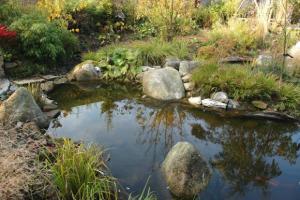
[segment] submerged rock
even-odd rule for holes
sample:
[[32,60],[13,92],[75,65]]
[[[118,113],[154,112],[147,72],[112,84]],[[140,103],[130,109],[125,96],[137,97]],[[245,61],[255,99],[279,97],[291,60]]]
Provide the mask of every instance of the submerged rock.
[[196,195],[203,189],[207,186],[210,178],[210,171],[207,164],[203,159],[195,147],[191,144],[187,142],[179,142],[174,146],[172,147],[162,165],[162,171],[170,190],[175,196],[180,197],[192,197]]
[[178,71],[172,68],[168,67],[160,69],[147,71],[143,75],[143,90],[146,95],[153,98],[161,100],[169,100],[180,99],[184,97],[185,96],[185,92],[183,84],[180,76]]
[[227,93],[223,92],[215,92],[217,93],[213,93],[211,96],[211,99],[217,101],[224,103],[227,103],[229,99]]
[[36,122],[39,127],[44,128],[48,126],[49,124],[48,118],[44,114],[41,110],[28,90],[22,87],[16,90],[6,101],[4,101],[0,107],[0,121],[6,124],[10,123],[23,122]]
[[97,80],[101,78],[101,73],[99,68],[97,67],[96,66],[94,61],[88,60],[75,66],[74,68],[68,76],[69,80],[74,81],[88,81]]
[[221,108],[225,109],[227,108],[227,104],[211,99],[206,99],[202,100],[202,105],[207,107],[216,108]]

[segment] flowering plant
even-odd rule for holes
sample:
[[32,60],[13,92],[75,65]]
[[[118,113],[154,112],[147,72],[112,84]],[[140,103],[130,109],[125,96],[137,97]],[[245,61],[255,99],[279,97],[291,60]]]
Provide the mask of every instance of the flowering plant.
[[15,38],[16,36],[16,32],[12,31],[9,31],[6,26],[0,24],[0,38]]

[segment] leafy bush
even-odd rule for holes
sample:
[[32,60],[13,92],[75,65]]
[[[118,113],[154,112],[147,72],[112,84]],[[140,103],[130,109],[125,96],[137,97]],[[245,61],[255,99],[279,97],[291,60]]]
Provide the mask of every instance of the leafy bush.
[[76,49],[77,45],[77,39],[70,32],[56,24],[55,21],[51,22],[48,21],[46,16],[42,12],[36,11],[30,14],[26,14],[21,17],[15,21],[11,24],[10,28],[16,31],[21,43],[20,47],[24,54],[24,55],[32,58],[44,63],[46,63],[49,61],[56,62],[60,60],[69,58]]
[[55,156],[54,154],[55,160],[48,159],[46,165],[50,170],[53,177],[53,185],[57,188],[59,197],[61,199],[69,200],[73,199],[80,200],[109,199],[117,199],[117,195],[116,188],[114,181],[111,177],[104,175],[104,171],[106,167],[103,161],[102,156],[103,152],[96,147],[85,147],[82,145],[77,146],[69,140],[64,140],[63,145],[59,146]]
[[292,111],[299,110],[300,104],[300,88],[294,85],[285,83],[280,84],[277,80],[279,79],[275,75],[267,74],[267,75],[262,72],[258,71],[252,71],[250,66],[224,66],[220,67],[215,64],[209,64],[202,67],[195,71],[193,75],[193,79],[203,95],[209,96],[213,92],[221,90],[227,92],[229,96],[235,99],[243,101],[259,100],[274,101],[276,105],[279,101],[283,106],[279,106],[285,110]]

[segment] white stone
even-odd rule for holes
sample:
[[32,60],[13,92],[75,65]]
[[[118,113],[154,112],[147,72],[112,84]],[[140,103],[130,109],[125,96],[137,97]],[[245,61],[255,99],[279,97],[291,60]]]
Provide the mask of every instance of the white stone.
[[210,99],[205,99],[203,100],[202,101],[202,105],[208,107],[217,108],[221,108],[226,109],[227,105],[227,104],[217,101]]
[[202,104],[202,100],[200,96],[198,97],[190,97],[188,100],[188,102],[192,105],[198,106]]

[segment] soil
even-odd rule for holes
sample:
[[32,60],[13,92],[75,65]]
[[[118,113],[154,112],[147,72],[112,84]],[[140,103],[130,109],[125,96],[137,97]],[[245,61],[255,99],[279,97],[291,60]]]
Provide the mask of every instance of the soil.
[[0,126],[0,200],[12,199],[14,200],[25,199],[41,199],[47,195],[54,196],[52,192],[48,191],[53,191],[46,182],[46,174],[43,169],[42,162],[38,162],[39,155],[49,144],[48,137],[42,134],[35,123],[26,123],[24,124],[19,122],[17,125],[6,127]]

